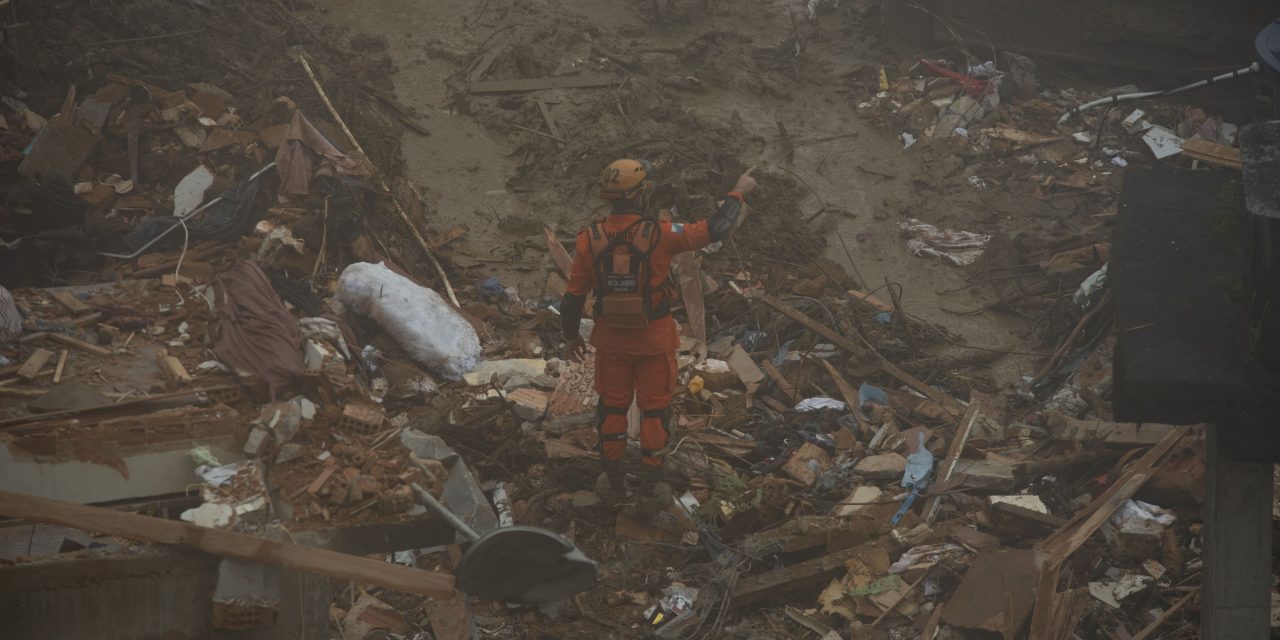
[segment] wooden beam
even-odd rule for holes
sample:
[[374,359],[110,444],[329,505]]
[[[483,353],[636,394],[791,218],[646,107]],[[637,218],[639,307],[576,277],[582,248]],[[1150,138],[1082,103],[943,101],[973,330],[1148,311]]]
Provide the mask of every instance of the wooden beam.
[[[861,357],[867,355],[867,349],[855,343],[833,329],[814,320],[805,314],[785,304],[773,296],[767,294],[758,297],[761,301],[855,356]],[[964,413],[964,408],[955,399],[945,395],[876,354],[880,361],[880,367],[882,371],[916,390],[938,404],[955,418]]]
[[1200,160],[1207,163],[1234,169],[1241,170],[1243,165],[1240,149],[1219,143],[1199,138],[1193,138],[1182,141],[1182,154],[1190,158]]
[[89,313],[93,308],[80,300],[68,291],[58,291],[50,294],[54,301],[61,305],[74,315],[79,315]]
[[796,389],[786,380],[784,375],[780,372],[770,359],[766,358],[759,363],[762,368],[779,389],[790,402],[795,403],[800,400],[800,395]]
[[1048,426],[1052,438],[1057,441],[1074,442],[1099,441],[1108,444],[1133,445],[1154,445],[1172,430],[1190,429],[1189,434],[1195,435],[1199,427],[1182,427],[1153,423],[1121,423],[1098,420],[1081,420],[1072,418],[1057,412],[1051,412],[1048,416]]
[[558,269],[567,281],[570,276],[573,262],[573,257],[564,247],[556,236],[555,232],[550,226],[544,225],[544,232],[552,259]]
[[542,99],[538,98],[535,103],[541,115],[544,120],[553,139],[557,140],[559,146],[563,147],[566,141],[560,131],[550,114],[549,109],[546,104]]
[[470,84],[469,93],[476,95],[521,93],[550,89],[589,88],[615,85],[621,82],[621,78],[614,75],[591,74],[587,75],[523,79],[479,81]]
[[22,366],[17,372],[18,377],[28,381],[33,380],[53,356],[54,352],[41,348],[37,348],[28,358]]
[[0,491],[0,515],[69,527],[147,542],[188,547],[221,557],[279,566],[369,585],[441,599],[453,597],[455,580],[452,575],[410,568],[375,560],[217,529],[201,527],[188,523]]
[[814,320],[805,314],[784,303],[773,296],[768,294],[758,297],[762,302],[802,325],[811,331],[829,340],[837,346],[858,357],[866,355],[867,350],[833,329]]
[[114,354],[111,349],[105,348],[65,334],[59,333],[49,333],[43,337],[85,351],[98,355],[106,356]]
[[1149,624],[1131,638],[1131,640],[1148,640],[1172,615],[1178,611],[1194,597],[1199,591],[1190,591],[1183,597],[1167,608]]
[[64,349],[60,352],[52,382],[56,384],[60,383],[62,378],[66,362],[69,355],[69,350]]
[[190,374],[176,357],[169,355],[164,351],[160,351],[157,355],[157,362],[172,391],[183,385],[192,383],[193,379]]
[[795,590],[822,584],[844,571],[846,562],[866,552],[865,545],[843,550],[786,567],[741,579],[736,585],[729,605],[734,608],[785,595]]
[[853,298],[883,312],[896,313],[896,310],[893,305],[886,303],[870,293],[855,289],[851,289],[846,292]]
[[[985,398],[980,393],[971,391],[969,405],[949,445],[948,452],[939,466],[938,477],[939,483],[946,483],[954,475],[956,467],[976,420],[981,416]],[[934,521],[940,508],[942,496],[932,496],[929,500],[924,509],[926,523],[931,525]]]
[[863,436],[869,436],[871,429],[861,412],[858,393],[837,369],[824,358],[819,358],[838,388],[839,393],[846,403],[850,413],[854,418]]

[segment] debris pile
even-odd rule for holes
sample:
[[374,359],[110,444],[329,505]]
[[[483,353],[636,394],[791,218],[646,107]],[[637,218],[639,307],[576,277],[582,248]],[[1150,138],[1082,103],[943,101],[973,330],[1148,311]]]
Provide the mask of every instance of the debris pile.
[[[1048,88],[1030,59],[1015,55],[958,70],[924,58],[893,71],[866,64],[840,71],[857,112],[901,135],[904,148],[975,200],[1017,193],[1050,210],[1091,216],[1087,227],[1037,219],[1025,235],[1003,220],[982,228],[905,215],[888,223],[915,264],[964,273],[964,289],[991,289],[995,300],[952,313],[1013,312],[1037,318],[1024,348],[973,345],[905,308],[902,285],[867,281],[821,255],[832,234],[796,213],[814,190],[783,162],[761,167],[759,192],[733,239],[675,261],[681,340],[668,463],[676,491],[668,503],[649,510],[634,450],[628,457],[633,490],[619,511],[606,507],[592,488],[599,469],[593,361],[565,363],[557,306],[570,274],[572,227],[537,224],[514,233],[509,253],[537,286],[515,286],[451,250],[468,226],[426,230],[429,195],[399,176],[398,133],[421,125],[384,90],[335,71],[349,54],[357,72],[390,64],[374,51],[346,49],[279,4],[234,4],[247,15],[285,29],[256,55],[229,52],[207,73],[179,73],[209,55],[185,43],[166,61],[152,40],[139,41],[134,65],[107,56],[92,76],[37,95],[0,84],[6,116],[2,164],[18,194],[0,216],[0,436],[12,450],[103,465],[125,475],[134,445],[182,447],[198,465],[181,519],[201,526],[262,536],[424,523],[435,517],[418,503],[411,484],[423,486],[480,531],[520,524],[552,528],[601,564],[597,587],[568,601],[536,608],[412,597],[391,588],[335,592],[331,627],[343,636],[456,637],[471,623],[505,635],[709,637],[916,637],[1067,636],[1190,637],[1199,586],[1204,445],[1201,427],[1112,422],[1108,223],[1124,168],[1164,161],[1239,169],[1234,126],[1202,111],[1143,103],[1138,111],[1098,110],[1058,127],[1056,118],[1092,95]],[[582,202],[585,177],[616,155],[645,152],[662,171],[654,202],[677,223],[713,212],[725,179],[742,169],[736,126],[681,108],[678,97],[735,83],[782,100],[787,72],[829,80],[830,73],[794,67],[802,39],[743,52],[768,73],[713,73],[739,44],[719,31],[643,58],[567,35],[577,20],[549,12],[542,23],[454,57],[450,109],[520,141],[512,190],[547,181],[535,198]],[[424,545],[384,552],[391,563],[442,571],[460,566],[457,544]],[[1036,358],[1017,386],[1001,386],[987,366],[1007,354]],[[165,19],[208,22],[194,3],[175,3]],[[235,444],[218,449],[184,446],[204,440]],[[562,44],[582,57],[547,53]],[[637,142],[632,117],[648,127]]]

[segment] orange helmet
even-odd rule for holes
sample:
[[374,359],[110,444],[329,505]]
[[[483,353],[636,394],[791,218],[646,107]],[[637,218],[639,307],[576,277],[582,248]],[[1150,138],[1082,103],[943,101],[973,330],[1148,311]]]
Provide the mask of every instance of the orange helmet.
[[616,200],[631,199],[651,186],[649,177],[652,172],[652,164],[646,160],[619,159],[609,164],[603,172],[600,179],[601,197],[607,200]]

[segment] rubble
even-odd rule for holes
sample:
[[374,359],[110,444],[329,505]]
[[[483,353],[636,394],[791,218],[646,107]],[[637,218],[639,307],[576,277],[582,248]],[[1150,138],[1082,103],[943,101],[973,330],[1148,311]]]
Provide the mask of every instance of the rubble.
[[[712,31],[670,49],[553,12],[492,42],[471,35],[422,47],[433,62],[458,67],[430,118],[415,116],[378,83],[380,56],[309,37],[292,7],[244,10],[291,27],[254,57],[229,54],[216,73],[188,61],[147,71],[117,55],[70,91],[61,77],[34,97],[5,83],[5,130],[23,136],[0,145],[36,216],[0,211],[2,252],[35,246],[50,256],[48,265],[11,271],[0,291],[0,434],[13,449],[128,470],[116,443],[147,443],[163,434],[208,440],[214,430],[199,412],[234,411],[226,485],[202,475],[181,520],[235,537],[211,552],[255,564],[250,541],[278,550],[295,565],[380,589],[337,598],[333,636],[468,637],[471,625],[557,637],[741,628],[723,637],[791,637],[802,627],[830,637],[968,637],[978,629],[1011,638],[1060,627],[1112,628],[1116,638],[1195,614],[1201,543],[1193,530],[1204,497],[1204,428],[1115,422],[1111,414],[1109,244],[1118,180],[1125,170],[1162,164],[1247,172],[1229,122],[1153,100],[1136,109],[1083,111],[1059,126],[1061,112],[1090,98],[1010,52],[961,65],[886,55],[836,76],[793,51],[732,42]],[[557,307],[570,269],[573,225],[587,206],[582,185],[606,154],[650,153],[662,168],[656,199],[676,222],[703,218],[721,179],[755,152],[736,142],[742,132],[685,106],[669,88],[714,100],[739,87],[805,81],[832,89],[829,100],[880,130],[882,147],[924,168],[901,175],[860,156],[849,171],[869,183],[912,185],[925,200],[905,200],[894,186],[861,205],[821,201],[828,185],[785,159],[806,142],[787,130],[788,109],[759,137],[767,162],[759,200],[731,243],[679,258],[675,281],[681,330],[670,467],[678,497],[651,518],[612,512],[590,488],[598,470],[594,365],[563,358]],[[278,523],[292,534],[423,523],[433,517],[415,502],[409,483],[421,484],[477,531],[534,525],[556,530],[602,564],[604,580],[557,611],[468,602],[451,590],[463,540],[410,552],[412,567],[346,555],[323,562],[267,536]],[[399,157],[399,133],[445,134],[442,116],[514,141],[508,165],[460,213],[439,208],[439,184],[414,185]],[[946,325],[997,313],[1037,319],[1004,345],[961,338]],[[166,544],[192,530],[115,532]],[[891,272],[920,269],[924,299]],[[996,359],[1019,356],[1014,381],[999,379]],[[531,222],[519,210],[582,207]],[[750,74],[721,73],[728,57],[750,61]],[[548,23],[588,34],[596,45],[585,48]],[[286,53],[285,40],[309,40],[308,56]],[[819,257],[854,242],[847,263]],[[399,590],[439,597],[426,604],[396,598]],[[68,527],[103,521],[76,510]],[[864,280],[864,254],[885,265]],[[951,215],[956,202],[983,215]]]

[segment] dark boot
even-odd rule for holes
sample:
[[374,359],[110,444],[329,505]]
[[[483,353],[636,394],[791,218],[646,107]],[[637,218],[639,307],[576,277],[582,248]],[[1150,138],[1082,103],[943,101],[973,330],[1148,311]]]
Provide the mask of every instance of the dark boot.
[[636,507],[637,515],[644,518],[650,518],[659,513],[664,511],[673,504],[674,492],[671,484],[668,480],[665,466],[656,467],[645,466],[639,475],[639,482],[636,488]]
[[625,500],[626,496],[624,471],[620,462],[604,462],[602,473],[596,478],[595,491],[597,495],[606,506],[613,508],[620,506]]

